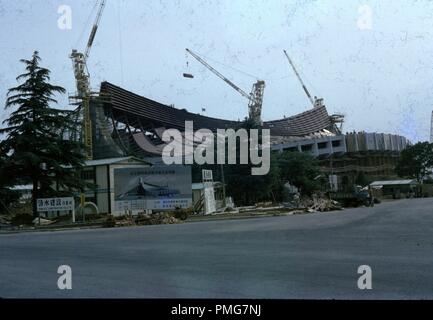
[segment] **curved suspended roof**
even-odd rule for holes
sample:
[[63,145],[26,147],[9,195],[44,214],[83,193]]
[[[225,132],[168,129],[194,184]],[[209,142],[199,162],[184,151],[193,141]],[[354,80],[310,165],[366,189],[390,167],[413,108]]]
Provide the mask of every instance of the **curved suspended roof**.
[[[151,122],[155,122],[160,126],[167,128],[176,128],[182,130],[184,129],[185,121],[194,121],[194,129],[205,128],[212,130],[218,129],[235,128],[239,127],[241,122],[209,117],[189,112],[184,109],[179,109],[155,101],[131,92],[108,82],[102,82],[100,92],[109,97],[109,105],[114,113],[118,111],[123,112],[137,116]],[[282,119],[264,122],[263,127],[271,129],[271,135],[276,136],[303,136],[326,129],[332,128],[332,122],[324,105],[306,111],[294,116]]]

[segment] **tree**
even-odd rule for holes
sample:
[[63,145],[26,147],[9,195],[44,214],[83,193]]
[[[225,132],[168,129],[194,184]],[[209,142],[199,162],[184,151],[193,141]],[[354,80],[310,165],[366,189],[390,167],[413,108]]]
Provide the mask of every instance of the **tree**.
[[[274,202],[282,200],[282,189],[283,189],[279,175],[279,168],[273,154],[271,155],[269,172],[265,175],[252,175],[251,170],[254,165],[250,162],[247,164],[240,164],[240,147],[236,155],[236,164],[228,165],[225,170],[227,185],[227,193],[232,196],[237,205],[252,205],[258,202],[267,201],[274,201]],[[245,129],[248,131],[252,129],[261,129],[259,124],[256,123],[250,119],[246,118],[241,125],[241,128]],[[261,130],[259,132],[259,141],[261,141]],[[239,145],[247,142],[239,140]],[[228,155],[228,151],[226,148],[226,156]]]
[[397,164],[396,169],[397,174],[402,177],[415,178],[420,182],[427,178],[432,172],[433,162],[433,144],[426,142],[419,142],[415,144],[404,149],[400,154],[400,158]]
[[6,156],[0,168],[0,174],[5,180],[15,181],[21,184],[33,184],[32,199],[33,214],[37,217],[36,198],[43,196],[51,196],[56,193],[55,186],[65,190],[71,190],[78,189],[83,187],[77,173],[78,169],[82,166],[84,160],[82,145],[76,142],[64,139],[62,132],[69,129],[73,130],[73,123],[70,117],[70,111],[61,110],[49,107],[51,103],[58,103],[54,98],[55,94],[62,94],[66,92],[64,88],[50,84],[50,70],[39,66],[40,58],[36,50],[30,60],[20,60],[25,66],[26,72],[15,78],[22,83],[15,87],[9,89],[7,97],[5,109],[17,107],[4,122],[7,127],[0,130],[0,134],[6,134],[6,138],[0,142],[0,152]]
[[253,205],[258,202],[267,201],[281,201],[283,188],[280,177],[280,171],[274,154],[271,154],[271,160],[269,172],[265,175],[251,175],[251,169],[252,165],[248,164],[235,164],[227,166],[226,173],[227,179],[227,193],[232,196],[237,205]]
[[363,173],[362,171],[357,174],[355,181],[356,184],[361,186],[365,186],[369,184],[369,181],[366,176],[364,172]]
[[320,169],[316,159],[309,154],[300,152],[286,151],[280,154],[279,154],[277,159],[280,170],[281,179],[286,182],[288,182],[300,189],[303,193],[310,194],[316,190],[320,189]]

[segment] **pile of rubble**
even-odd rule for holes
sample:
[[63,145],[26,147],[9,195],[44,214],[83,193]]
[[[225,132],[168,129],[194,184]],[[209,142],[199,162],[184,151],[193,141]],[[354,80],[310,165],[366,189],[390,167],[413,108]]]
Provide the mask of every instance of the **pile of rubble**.
[[155,213],[153,214],[141,214],[136,217],[135,221],[137,225],[146,225],[165,224],[172,224],[177,223],[180,221],[170,213]]
[[314,212],[321,211],[319,212],[328,211],[341,210],[343,209],[342,205],[338,202],[334,200],[323,198],[313,198],[313,203],[312,205],[308,207],[307,211],[310,212]]
[[298,201],[292,201],[283,203],[284,207],[289,210],[293,210],[293,214],[309,213],[316,212],[332,211],[337,210],[342,210],[343,206],[337,201],[331,199],[321,194],[315,194],[311,197],[304,196]]
[[179,219],[176,218],[172,213],[168,212],[163,212],[159,213],[147,214],[142,213],[136,216],[129,215],[125,215],[117,217],[109,215],[103,224],[104,227],[118,227],[140,225],[147,225],[168,224],[172,224],[179,223]]
[[254,206],[237,207],[237,213],[264,214],[301,214],[315,212],[319,212],[339,210],[343,209],[342,205],[338,202],[330,199],[324,194],[315,194],[311,197],[304,196],[302,197],[295,197],[289,201],[278,204],[267,202],[258,203]]

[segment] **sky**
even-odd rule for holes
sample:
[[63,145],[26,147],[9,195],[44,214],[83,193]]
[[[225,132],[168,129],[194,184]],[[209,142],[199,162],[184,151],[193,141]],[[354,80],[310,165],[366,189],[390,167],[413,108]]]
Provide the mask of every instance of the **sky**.
[[[403,135],[413,142],[429,140],[431,111],[433,106],[433,1],[389,0],[363,1],[351,0],[147,0],[108,0],[87,64],[93,89],[98,90],[101,81],[107,81],[154,100],[208,116],[234,120],[243,119],[248,113],[247,100],[185,52],[185,48],[191,49],[246,92],[250,91],[253,83],[259,79],[266,81],[262,115],[263,120],[272,120],[300,113],[310,108],[309,102],[283,53],[288,52],[312,95],[324,98],[329,114],[340,113],[345,115],[344,131],[361,131],[390,133]],[[18,60],[30,58],[34,50],[39,51],[43,66],[51,69],[51,83],[62,86],[71,94],[76,90],[69,54],[73,48],[84,51],[96,11],[95,0],[0,0],[0,108],[4,103],[8,88],[16,85],[16,76],[23,72],[23,65]],[[64,24],[64,11],[58,11],[66,5],[71,9],[70,26]],[[66,95],[59,97],[59,108],[71,109]],[[5,120],[11,110],[0,110],[0,120]],[[194,74],[193,80],[182,77],[183,73]]]

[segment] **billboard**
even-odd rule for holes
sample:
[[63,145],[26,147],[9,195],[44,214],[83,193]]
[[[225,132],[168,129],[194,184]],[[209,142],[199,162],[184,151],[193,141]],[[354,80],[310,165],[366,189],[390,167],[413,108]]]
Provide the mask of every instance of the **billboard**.
[[124,212],[128,210],[136,211],[140,211],[148,209],[155,210],[172,210],[177,207],[182,208],[189,208],[192,204],[191,168],[189,166],[175,165],[158,165],[158,166],[134,168],[124,168],[114,169],[114,186],[115,212]]

